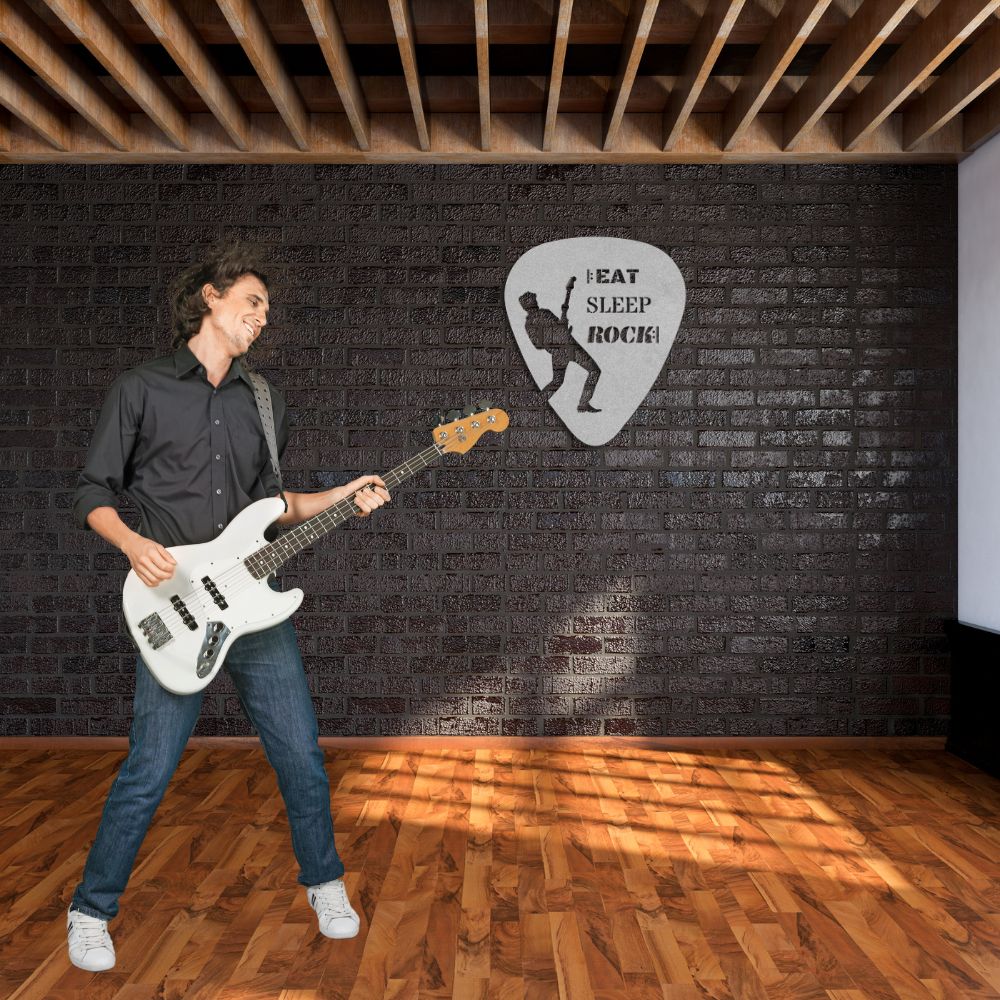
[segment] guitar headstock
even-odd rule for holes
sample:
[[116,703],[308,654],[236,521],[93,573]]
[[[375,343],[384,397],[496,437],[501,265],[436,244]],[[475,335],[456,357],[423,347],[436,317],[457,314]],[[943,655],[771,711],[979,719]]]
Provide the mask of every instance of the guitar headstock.
[[443,451],[464,454],[470,450],[486,431],[501,432],[508,428],[509,420],[507,413],[501,409],[492,407],[488,401],[482,400],[473,405],[468,406],[463,410],[440,411],[438,423],[433,430],[433,440]]

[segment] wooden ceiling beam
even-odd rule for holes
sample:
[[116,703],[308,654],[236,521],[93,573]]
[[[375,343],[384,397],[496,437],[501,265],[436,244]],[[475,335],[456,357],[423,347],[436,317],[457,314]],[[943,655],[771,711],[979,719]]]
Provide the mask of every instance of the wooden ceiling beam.
[[213,114],[229,135],[237,149],[244,151],[250,147],[250,128],[249,117],[228,79],[219,72],[210,54],[178,0],[132,0],[132,4],[159,42],[163,46]]
[[[514,45],[551,44],[551,24],[558,5],[555,0],[499,0],[491,6],[491,40],[493,44]],[[419,44],[474,44],[474,25],[470,0],[414,0],[414,9],[418,19],[417,40]],[[625,0],[575,0],[572,44],[618,44],[621,39],[628,6]],[[698,29],[707,0],[663,0],[650,33],[648,44],[690,44]],[[380,5],[372,0],[337,0],[348,42],[361,44],[384,43],[393,39]],[[737,44],[761,45],[775,21],[775,10],[780,8],[781,0],[754,0],[746,5],[730,41]],[[858,5],[858,0],[834,0],[810,41],[828,45],[838,36]],[[923,10],[934,0],[925,0],[911,13],[891,41],[897,42],[922,19]],[[283,0],[261,0],[271,4],[276,13],[286,10]],[[289,24],[287,12],[281,18]]]
[[784,140],[786,149],[794,149],[804,136],[819,120],[834,101],[858,74],[874,53],[890,36],[919,0],[866,0],[827,51],[814,71],[795,95],[784,116]]
[[410,0],[388,0],[396,39],[404,72],[420,149],[427,152],[430,148],[429,133],[426,118],[425,109],[427,102],[423,84],[417,66],[415,48],[415,35]]
[[[492,113],[535,113],[540,124],[546,112],[548,78],[544,76],[518,77],[494,75],[491,80],[490,108]],[[428,101],[426,110],[432,121],[435,113],[480,113],[477,76],[448,76],[424,75],[423,80]],[[608,78],[567,77],[563,80],[559,101],[558,122],[564,114],[601,112],[607,103]],[[363,79],[369,113],[394,112],[410,116],[411,108],[405,81],[401,76],[370,76]],[[626,123],[637,113],[656,114],[662,121],[665,101],[664,91],[669,92],[676,79],[672,77],[648,77],[638,75],[629,98]],[[311,113],[344,112],[343,105],[328,75],[318,76],[293,76],[293,80]],[[248,111],[268,114],[274,107],[258,78],[249,67],[248,74],[230,77],[231,84]],[[731,95],[734,85],[731,79],[710,77],[696,105],[695,113],[721,115]],[[190,115],[207,110],[188,83],[177,80],[178,94]],[[783,113],[790,99],[776,87],[757,115]],[[849,95],[842,95],[830,107],[828,114],[841,112],[849,102]]]
[[51,146],[43,147],[51,151],[51,147],[63,152],[69,151],[70,145],[69,130],[66,117],[54,99],[4,50],[0,48],[0,103],[33,130],[43,137]]
[[62,99],[75,109],[117,148],[123,150],[129,148],[131,128],[126,114],[108,92],[69,49],[57,39],[49,27],[32,10],[19,0],[0,0],[0,40],[26,64]]
[[272,36],[255,0],[216,0],[237,39],[256,71],[298,148],[306,151],[310,144],[310,123],[308,111],[281,60]]
[[743,8],[745,0],[709,0],[709,4],[701,21],[697,32],[686,54],[683,70],[670,92],[664,118],[664,150],[672,149],[680,137],[702,91],[714,65]]
[[172,91],[148,64],[100,0],[44,0],[47,5],[75,36],[107,70],[175,145],[181,149],[187,148],[189,125],[187,118]]
[[[902,150],[898,119],[881,127],[853,152],[842,150],[839,114],[826,115],[795,154],[782,150],[781,114],[759,113],[736,151],[725,155],[720,148],[720,115],[693,113],[681,141],[670,153],[662,150],[662,113],[630,114],[613,150],[603,150],[603,112],[572,114],[562,112],[553,150],[544,152],[538,145],[539,113],[493,113],[493,146],[489,152],[480,150],[480,124],[477,109],[465,114],[436,114],[437,137],[432,151],[415,150],[411,131],[399,128],[399,113],[372,113],[372,151],[359,151],[345,116],[339,113],[312,114],[312,144],[309,150],[298,150],[276,112],[252,115],[252,149],[237,158],[243,163],[430,163],[453,162],[508,163],[633,163],[656,164],[685,163],[956,163],[963,157],[961,121],[955,118],[912,152]],[[231,140],[211,114],[192,115],[192,149],[178,151],[144,115],[132,120],[136,139],[130,151],[117,151],[77,115],[70,116],[69,150],[63,154],[36,136],[19,120],[13,124],[10,152],[0,154],[0,162],[71,162],[156,163],[233,162]]]
[[972,152],[984,143],[1000,132],[1000,84],[991,89],[963,114],[963,147],[968,152]]
[[553,43],[553,59],[546,100],[543,133],[542,150],[551,150],[554,137],[566,55],[573,4],[573,0],[559,0],[558,12]]
[[845,113],[843,138],[845,150],[853,149],[888,117],[934,70],[1000,6],[1000,0],[943,0],[912,33],[852,103]]
[[370,150],[370,114],[365,95],[351,62],[341,24],[332,0],[303,0],[304,6],[328,67],[360,150]]
[[609,94],[604,119],[604,135],[603,148],[608,151],[616,140],[639,66],[660,0],[631,0],[627,20],[622,39],[618,70]]
[[[493,45],[552,45],[552,23],[557,13],[557,0],[498,0],[490,5],[490,38]],[[467,0],[415,0],[416,44],[475,44],[475,25],[472,4]],[[575,0],[571,43],[575,44],[619,45],[627,11],[626,0]],[[385,3],[378,0],[335,0],[344,37],[349,45],[396,44],[392,21]],[[707,0],[667,0],[661,3],[647,44],[690,45],[697,31]],[[277,44],[308,44],[314,42],[313,30],[301,4],[294,0],[259,0],[261,11]],[[762,43],[773,24],[781,0],[755,0],[746,4],[728,42],[756,46]],[[232,32],[213,0],[181,0],[199,36],[209,45],[233,43]],[[834,0],[810,38],[810,43],[831,45],[842,32],[860,0]],[[139,44],[155,43],[155,36],[125,0],[108,0],[109,6],[130,39]],[[898,45],[919,23],[934,0],[921,0],[886,41]],[[64,41],[73,41],[59,24],[59,37]]]
[[903,114],[903,145],[905,149],[911,149],[945,124],[966,106],[1000,79],[1000,22],[994,22],[961,57],[922,94]]
[[777,85],[791,61],[805,42],[829,5],[830,0],[786,0],[769,34],[756,53],[750,67],[727,106],[723,119],[723,150],[730,150],[740,139],[773,89]]
[[487,0],[474,0],[474,8],[476,27],[476,42],[479,106],[481,126],[481,148],[488,151],[491,147],[490,93],[489,58],[489,20]]

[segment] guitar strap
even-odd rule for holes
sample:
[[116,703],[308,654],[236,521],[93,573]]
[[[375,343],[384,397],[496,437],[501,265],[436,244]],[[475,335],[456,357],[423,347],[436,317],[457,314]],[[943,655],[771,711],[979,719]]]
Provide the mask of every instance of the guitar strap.
[[288,504],[283,491],[282,480],[277,451],[271,395],[266,381],[262,376],[248,368],[244,368],[253,386],[254,396],[268,446],[272,466],[277,479],[280,495],[285,505],[285,510],[288,511]]

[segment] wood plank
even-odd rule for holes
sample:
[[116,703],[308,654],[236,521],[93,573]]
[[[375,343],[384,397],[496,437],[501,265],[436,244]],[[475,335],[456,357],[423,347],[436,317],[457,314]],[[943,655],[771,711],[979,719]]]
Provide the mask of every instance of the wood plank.
[[995,22],[977,39],[975,43],[903,113],[903,146],[910,149],[944,125],[968,104],[1000,79],[1000,22]]
[[682,73],[671,89],[664,117],[664,149],[669,150],[677,143],[694,108],[721,50],[733,29],[743,8],[745,0],[711,0],[702,18],[696,35],[686,55]]
[[44,0],[48,7],[105,68],[146,113],[170,141],[181,150],[187,148],[189,123],[174,94],[155,70],[150,67],[100,0]]
[[966,151],[971,152],[1000,132],[1000,87],[993,87],[963,114],[964,138],[963,143]]
[[853,149],[935,70],[938,65],[1000,6],[1000,0],[949,0],[939,4],[913,32],[852,103],[844,115],[844,145],[847,150]]
[[551,149],[555,131],[567,47],[574,0],[559,0],[558,14],[556,22],[555,36],[553,42],[553,56],[552,69],[549,77],[543,130],[542,149],[547,150]]
[[[0,103],[29,127],[43,137],[51,146],[37,144],[39,150],[50,150],[52,146],[61,151],[68,151],[72,143],[66,118],[56,101],[24,71],[4,49],[0,48]],[[15,148],[17,144],[17,134],[13,128],[8,128],[7,137],[8,150]]]
[[580,931],[575,914],[572,910],[568,912],[553,912],[549,914],[552,949],[560,996],[579,998],[583,1000],[593,1000],[595,995],[589,974],[586,960],[581,946]]
[[415,35],[410,0],[388,0],[398,47],[406,81],[419,146],[422,151],[430,151],[430,140],[425,111],[427,103],[423,85],[416,62]]
[[132,0],[133,5],[150,29],[156,39],[166,50],[207,106],[229,135],[237,149],[244,151],[248,149],[250,124],[248,115],[229,80],[219,72],[208,49],[199,36],[186,12],[177,0]]
[[766,39],[755,55],[750,67],[730,101],[723,116],[722,148],[729,151],[739,141],[766,99],[829,5],[830,0],[787,0]]
[[805,133],[813,127],[843,90],[848,86],[879,47],[885,43],[918,0],[866,0],[823,56],[819,64],[796,94],[785,113],[784,132],[786,149],[793,149]]
[[310,145],[310,127],[309,114],[302,100],[281,60],[269,29],[255,0],[218,0],[219,6],[265,87],[297,147],[306,151]]
[[[720,148],[721,114],[693,114],[675,149],[662,150],[662,113],[626,114],[616,148],[604,151],[602,114],[560,114],[551,151],[541,150],[541,119],[537,114],[493,113],[493,149],[482,151],[479,114],[436,114],[434,150],[416,150],[411,115],[372,114],[372,149],[360,150],[344,114],[318,113],[311,115],[312,141],[309,150],[300,150],[291,140],[283,120],[275,113],[251,114],[251,142],[240,162],[273,163],[356,163],[395,162],[409,158],[414,162],[553,163],[607,162],[612,163],[862,163],[866,162],[955,163],[965,156],[961,118],[957,117],[910,152],[903,149],[901,115],[894,115],[850,152],[842,148],[841,115],[829,113],[794,151],[782,150],[781,114],[758,114],[737,149],[727,153]],[[14,123],[9,150],[0,154],[0,162],[232,162],[233,142],[212,115],[192,114],[190,149],[178,150],[143,116],[133,117],[134,141],[129,151],[118,151],[77,114],[69,117],[68,151],[59,154]]]
[[[510,45],[551,45],[556,0],[499,0],[491,14],[491,43]],[[470,0],[417,0],[416,17],[418,44],[475,44],[474,14]],[[574,9],[573,44],[619,45],[627,9],[626,0],[578,0]],[[395,44],[395,36],[387,5],[373,0],[337,0],[336,4],[347,44]],[[690,45],[696,34],[707,0],[673,0],[661,4],[647,44]],[[287,0],[259,0],[262,12],[278,44],[311,44],[314,40],[312,29],[301,4]],[[746,5],[729,42],[757,46],[763,42],[781,5],[779,0],[757,0]],[[207,44],[233,44],[232,33],[213,0],[184,0],[185,9],[190,13],[195,29]],[[856,9],[860,0],[834,0],[809,41],[824,45],[833,44]],[[131,40],[143,45],[156,40],[127,0],[108,0],[110,8]],[[933,0],[921,0],[887,41],[899,45],[934,5]]]
[[351,62],[342,28],[332,0],[303,0],[304,6],[313,28],[359,148],[367,151],[370,147],[370,115],[365,96]]
[[20,0],[0,0],[0,40],[37,74],[61,98],[74,108],[118,149],[129,148],[131,129],[126,115],[107,91],[71,51],[57,39],[49,27],[28,7]]
[[476,24],[476,45],[478,80],[479,110],[481,122],[481,148],[488,151],[491,147],[490,108],[489,41],[489,18],[487,0],[474,0]]
[[660,0],[631,0],[628,17],[622,39],[619,65],[614,82],[609,92],[604,118],[604,138],[602,146],[604,150],[610,150],[616,141],[634,81]]

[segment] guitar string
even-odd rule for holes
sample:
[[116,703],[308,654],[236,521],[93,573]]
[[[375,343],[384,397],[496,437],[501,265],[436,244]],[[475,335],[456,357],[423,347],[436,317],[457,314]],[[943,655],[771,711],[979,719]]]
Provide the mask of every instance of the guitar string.
[[[246,563],[256,555],[263,564],[269,557],[259,553],[265,553],[276,544],[277,540],[238,560],[235,564],[220,575],[211,578],[224,600],[234,597],[252,586],[265,583],[268,575],[285,561],[293,557],[298,551],[282,553],[283,558],[262,577],[257,578]],[[181,599],[186,607],[195,608],[207,618],[215,609],[214,601],[207,594],[207,590],[192,591]],[[180,614],[172,605],[156,613],[167,628],[184,624]],[[339,504],[321,513],[329,515],[333,512],[339,516],[335,518],[336,523],[323,527],[330,531],[359,511],[354,505],[346,512],[335,510]],[[317,540],[322,535],[318,534],[311,541]]]
[[[236,565],[225,571],[218,577],[212,577],[224,600],[237,595],[250,587],[266,581],[272,571],[351,517],[358,514],[358,508],[351,502],[356,494],[371,487],[365,486],[347,498],[318,513],[248,556],[239,559]],[[445,451],[435,443],[428,449],[412,457],[385,475],[384,480],[392,489],[406,478],[427,467]],[[214,601],[207,600],[204,591],[195,590],[181,597],[181,601],[188,607],[195,606],[206,617],[215,609]],[[266,565],[269,549],[281,554],[281,558],[262,578],[255,578],[246,562],[256,556]],[[187,627],[177,609],[171,605],[156,613],[168,631],[179,626]],[[304,539],[306,544],[285,553],[281,548]],[[321,524],[323,533],[312,535],[311,524]],[[336,522],[330,525],[322,523],[332,518]]]
[[[246,557],[237,560],[236,564],[212,579],[224,600],[235,596],[252,586],[264,583],[272,570],[276,570],[281,563],[295,555],[296,551],[282,553],[283,558],[262,577],[257,578],[246,563],[256,555],[265,566],[269,557],[265,553],[277,543],[272,542]],[[181,598],[186,607],[197,609],[203,616],[208,617],[216,607],[214,603],[204,590],[190,593]],[[334,514],[335,523],[324,527],[331,530],[359,511],[352,505],[347,513],[336,509],[342,501],[322,513],[327,521]],[[168,629],[185,624],[179,612],[172,605],[156,613]],[[289,531],[282,539],[293,533]],[[310,540],[315,541],[320,535]]]
[[[306,525],[334,520],[333,524],[322,524],[324,534],[358,513],[358,508],[349,501],[353,498],[345,498],[301,524],[255,552],[240,560],[213,581],[219,588],[226,587],[223,598],[236,596],[247,588],[265,581],[272,571],[323,535],[319,534],[312,536]],[[265,566],[269,559],[268,550],[275,550],[282,557],[263,577],[257,578],[247,565],[247,561],[257,555]],[[185,605],[196,605],[205,616],[213,611],[214,601],[208,601],[202,591],[194,591],[181,598]],[[408,476],[420,470],[420,466],[411,470],[410,465],[428,454],[426,450],[386,475],[385,481],[394,488],[403,478],[397,469],[404,468]],[[172,606],[159,612],[160,619],[167,628],[184,624],[179,612]],[[306,540],[306,546],[286,552],[281,550],[291,542],[298,543],[302,539]],[[442,453],[433,445],[434,457]],[[426,459],[422,467],[426,468],[431,460]]]

